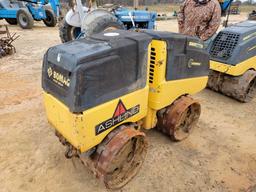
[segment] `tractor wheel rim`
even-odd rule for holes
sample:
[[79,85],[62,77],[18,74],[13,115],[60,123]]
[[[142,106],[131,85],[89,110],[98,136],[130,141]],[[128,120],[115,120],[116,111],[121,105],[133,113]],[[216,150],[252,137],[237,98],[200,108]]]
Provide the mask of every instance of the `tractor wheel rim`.
[[26,26],[28,22],[27,19],[27,18],[22,12],[19,17],[20,24],[23,26]]
[[80,28],[76,27],[72,27],[71,30],[71,40],[75,40],[80,34],[81,32]]
[[52,18],[48,16],[47,16],[45,20],[47,23],[51,23],[52,22]]

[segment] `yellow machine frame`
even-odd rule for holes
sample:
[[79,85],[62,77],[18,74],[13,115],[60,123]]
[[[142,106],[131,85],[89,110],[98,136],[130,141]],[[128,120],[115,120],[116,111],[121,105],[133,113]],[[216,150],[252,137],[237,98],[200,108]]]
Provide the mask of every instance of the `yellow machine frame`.
[[[70,112],[66,106],[50,94],[44,93],[44,101],[48,119],[51,125],[60,133],[77,149],[81,152],[84,152],[99,144],[106,136],[111,131],[122,124],[129,123],[135,123],[142,120],[143,128],[149,129],[154,128],[157,122],[157,118],[156,114],[158,110],[162,109],[171,104],[178,98],[183,95],[192,94],[196,93],[205,88],[208,80],[208,76],[170,81],[166,81],[167,45],[165,41],[159,40],[153,40],[149,46],[148,65],[148,75],[149,73],[147,84],[144,88],[102,104],[78,114]],[[111,118],[115,112],[120,99],[127,110],[128,109],[139,105],[139,110],[137,114],[135,114],[129,118],[122,121],[118,124],[97,135],[95,133],[95,126]]]
[[240,63],[235,66],[230,65],[214,61],[211,61],[210,64],[210,69],[223,73],[234,76],[238,76],[242,75],[247,71],[250,69],[252,69],[256,70],[256,56],[253,57],[248,59]]
[[156,113],[159,110],[164,108],[172,103],[178,98],[183,95],[190,94],[194,94],[200,91],[205,88],[208,80],[208,76],[202,77],[190,78],[186,79],[169,81],[166,81],[166,74],[167,52],[167,42],[158,40],[153,40],[150,47],[149,64],[149,111],[147,116],[144,122],[144,126],[143,127],[147,129],[154,128],[157,122]]

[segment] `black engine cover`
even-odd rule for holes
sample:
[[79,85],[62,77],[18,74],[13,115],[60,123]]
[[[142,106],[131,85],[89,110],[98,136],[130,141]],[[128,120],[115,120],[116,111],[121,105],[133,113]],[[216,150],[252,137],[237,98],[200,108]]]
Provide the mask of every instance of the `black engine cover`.
[[236,65],[242,62],[255,56],[256,56],[256,21],[246,21],[239,23],[226,28],[219,32],[218,34],[209,47],[209,51],[211,58],[211,60],[231,65],[235,66]]
[[[153,39],[161,40],[166,41],[167,45],[167,63],[166,80],[170,81],[171,80],[176,80],[204,76],[208,76],[209,72],[209,53],[205,50],[204,46],[204,42],[198,38],[175,33],[166,32],[152,31],[144,31],[148,34],[151,35]],[[190,62],[195,62],[200,65],[194,66],[190,66]]]
[[80,112],[126,94],[142,88],[146,86],[147,66],[147,53],[148,45],[152,38],[146,34],[119,30],[111,33],[103,33],[95,35],[90,38],[76,40],[50,48],[44,56],[42,80],[43,89],[57,98],[69,107],[70,111],[75,112]]

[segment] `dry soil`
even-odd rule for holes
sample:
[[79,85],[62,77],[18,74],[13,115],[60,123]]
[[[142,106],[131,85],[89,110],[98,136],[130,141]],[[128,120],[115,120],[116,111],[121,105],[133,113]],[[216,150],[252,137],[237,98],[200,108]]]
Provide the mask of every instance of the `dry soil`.
[[[58,35],[58,28],[48,28],[37,22],[33,30],[22,30],[16,26],[10,26],[10,32],[16,32],[22,36],[15,43],[17,54],[0,59],[0,192],[7,192],[82,192],[95,192],[106,191],[103,185],[85,168],[78,162],[65,159],[64,154],[64,148],[55,136],[53,130],[47,122],[42,101],[41,76],[41,68],[43,55],[49,47],[60,43]],[[243,104],[207,89],[194,96],[202,102],[202,115],[196,129],[188,139],[180,143],[172,143],[169,138],[154,130],[148,132],[150,146],[146,160],[139,174],[127,185],[120,191],[127,192],[168,192],[199,191],[208,192],[245,191],[256,184],[256,99],[247,104]],[[176,31],[177,27],[176,21],[160,21],[157,30]],[[232,18],[232,22],[245,19],[246,14]],[[0,24],[5,24],[3,20]]]

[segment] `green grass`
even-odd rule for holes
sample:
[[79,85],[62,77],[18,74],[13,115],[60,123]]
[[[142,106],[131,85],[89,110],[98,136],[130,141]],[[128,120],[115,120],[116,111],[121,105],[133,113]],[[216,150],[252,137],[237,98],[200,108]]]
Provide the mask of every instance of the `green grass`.
[[[157,5],[142,6],[138,7],[141,9],[145,9],[146,6],[149,10],[159,12],[172,12],[176,10],[177,11],[179,10],[180,4],[161,4]],[[251,5],[244,5],[240,6],[241,13],[242,12],[247,12],[247,13],[251,12],[251,11],[256,9],[255,5],[253,6],[254,5],[249,6]]]

